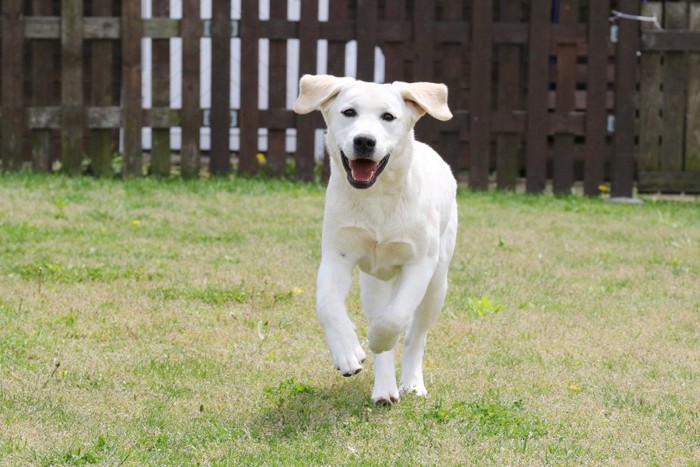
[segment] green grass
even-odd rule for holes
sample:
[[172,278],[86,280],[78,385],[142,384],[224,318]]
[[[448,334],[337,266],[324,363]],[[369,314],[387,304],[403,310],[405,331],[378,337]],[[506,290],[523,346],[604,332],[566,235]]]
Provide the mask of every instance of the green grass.
[[[324,190],[318,186],[266,180],[121,181],[53,176],[6,175],[0,177],[0,465],[345,465],[540,465],[545,464],[700,465],[700,203],[647,201],[643,206],[613,205],[598,199],[462,192],[459,196],[460,229],[444,314],[429,336],[425,367],[428,398],[405,396],[391,408],[371,404],[372,364],[356,377],[342,379],[332,367],[322,332],[315,320],[314,287],[319,255]],[[363,341],[367,333],[355,288],[348,304]]]

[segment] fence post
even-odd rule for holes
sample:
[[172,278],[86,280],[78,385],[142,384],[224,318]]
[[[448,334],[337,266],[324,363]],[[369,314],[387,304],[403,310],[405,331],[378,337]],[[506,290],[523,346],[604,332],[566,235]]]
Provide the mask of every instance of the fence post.
[[212,15],[212,47],[211,122],[211,140],[210,171],[211,175],[224,175],[231,172],[230,147],[231,109],[230,96],[231,34],[231,1],[214,1]]
[[[345,76],[345,65],[346,45],[345,41],[337,40],[329,40],[327,52],[327,72],[332,75],[339,76]],[[349,18],[348,4],[348,0],[334,0],[334,8],[330,9],[329,14],[329,22],[340,22],[345,21]],[[324,157],[322,165],[321,176],[322,182],[327,182],[330,177],[330,159],[327,150],[324,149]],[[391,53],[387,52],[387,60],[386,65],[387,71],[386,76],[387,82],[391,82],[390,76],[390,72],[399,70],[392,70]],[[398,11],[404,11],[397,8],[392,8],[388,3],[387,8],[387,15],[391,10],[394,14]],[[398,52],[393,58],[399,58]]]
[[[30,103],[34,106],[45,106],[54,105],[58,102],[53,88],[53,82],[56,72],[53,60],[56,50],[56,41],[40,40],[35,40],[31,42],[32,55],[31,90],[32,98]],[[32,129],[32,161],[33,169],[38,172],[48,172],[51,168],[52,145],[51,141],[52,129]],[[53,16],[53,9],[51,4],[43,0],[32,0],[32,14],[36,16]]]
[[183,177],[193,178],[199,176],[200,166],[200,129],[202,124],[200,102],[200,47],[201,29],[200,0],[183,0],[183,18],[181,23],[182,49],[183,58],[182,63],[182,100],[181,123],[182,132],[181,151],[181,171]]
[[473,30],[472,38],[471,85],[470,153],[469,172],[469,187],[473,190],[488,190],[488,185],[491,133],[491,84],[492,62],[493,4],[491,0],[483,0],[473,2],[472,26]]
[[[688,53],[688,91],[687,112],[687,118],[685,171],[700,171],[700,52]],[[700,4],[692,2],[689,6],[690,10],[689,15],[690,21],[689,26],[692,31],[696,32],[700,32]]]
[[588,196],[597,196],[599,192],[599,186],[603,182],[605,157],[607,150],[605,141],[607,112],[606,103],[608,53],[607,49],[610,24],[608,19],[610,7],[610,0],[591,0],[589,11],[587,85],[584,170],[584,194]]
[[371,82],[374,81],[375,65],[375,50],[377,35],[378,7],[377,0],[359,0],[356,12],[356,22],[357,52],[356,56],[357,64],[357,79]]
[[547,97],[549,84],[550,30],[550,14],[551,2],[547,0],[532,0],[530,11],[528,68],[529,68],[527,100],[527,125],[526,166],[527,170],[526,181],[526,188],[529,193],[540,193],[544,191],[546,182],[547,143],[548,123]]
[[25,118],[23,103],[23,81],[24,27],[21,0],[3,0],[2,13],[2,118],[2,167],[4,171],[20,169],[23,161],[23,133]]
[[[92,105],[104,107],[113,105],[112,79],[113,75],[113,42],[109,40],[96,40],[91,44],[92,56],[92,90],[91,97]],[[109,176],[113,174],[112,161],[115,150],[115,131],[111,129],[92,129],[90,133],[91,145],[91,171],[98,176]],[[112,16],[112,10],[113,0],[92,0],[92,16]]]
[[122,114],[121,118],[123,131],[123,159],[122,174],[125,178],[142,175],[143,171],[142,138],[141,140],[142,123],[141,70],[141,47],[142,29],[140,2],[136,1],[122,1],[122,60],[123,66],[122,73]]
[[[152,43],[152,74],[151,78],[152,98],[152,108],[170,108],[170,39],[153,38]],[[170,128],[152,128],[151,158],[150,173],[156,176],[167,177],[171,174],[171,164],[172,153],[170,145]],[[170,0],[153,0],[152,7],[153,17],[170,17]]]
[[[497,106],[499,113],[503,112],[511,116],[520,108],[521,100],[521,67],[522,49],[519,44],[509,43],[500,43],[498,47],[498,83]],[[522,150],[522,141],[521,134],[515,131],[501,132],[497,135],[496,146],[496,165],[497,187],[502,190],[515,190],[520,168],[520,158]],[[508,0],[499,0],[501,22],[521,23],[523,10],[521,3]]]
[[[615,131],[613,139],[612,174],[612,185],[611,194],[615,197],[631,197],[633,192],[634,176],[635,136],[635,108],[637,57],[639,38],[639,25],[638,21],[623,20],[619,22],[618,44],[615,60],[616,73],[615,82]],[[619,7],[620,11],[630,14],[639,14],[639,0],[620,0]]]
[[240,136],[239,161],[238,171],[245,174],[255,173],[258,165],[256,156],[258,148],[259,108],[259,100],[258,96],[259,80],[258,72],[259,62],[259,2],[250,0],[243,0],[241,7],[241,88],[239,119]]
[[[413,53],[410,57],[413,65],[413,81],[434,81],[434,62],[433,62],[435,46],[434,42],[435,36],[435,0],[423,0],[414,2],[413,9],[413,42],[411,45],[413,49]],[[415,126],[415,134],[417,139],[426,143],[431,143],[433,135],[434,121],[432,118],[421,118]]]
[[[462,93],[461,89],[464,78],[464,56],[467,45],[470,41],[469,34],[469,28],[463,27],[461,36],[442,43],[441,77],[437,80],[445,83],[449,88],[448,99],[449,108],[454,111],[466,108],[465,102],[466,92]],[[461,168],[465,166],[466,151],[463,151],[463,146],[460,136],[460,126],[455,125],[454,129],[439,131],[439,141],[437,147],[438,152],[450,166],[453,174],[457,178]],[[464,21],[464,2],[460,0],[449,0],[442,3],[441,19],[446,26],[455,23]],[[438,124],[438,130],[444,127]]]
[[[569,39],[573,42],[559,42],[556,46],[556,97],[555,110],[558,115],[565,119],[572,115],[576,108],[575,102],[577,51],[576,38]],[[559,133],[554,135],[552,165],[553,163],[553,193],[560,195],[571,194],[574,180],[574,135],[570,133]],[[560,0],[559,27],[571,27],[578,22],[578,2],[574,0]]]
[[[406,50],[404,42],[390,42],[384,42],[383,49],[385,56],[385,82],[402,81],[406,81],[407,78],[404,73],[406,58]],[[386,20],[392,22],[400,22],[407,21],[406,8],[406,0],[386,0],[385,13]],[[332,64],[337,63],[336,67],[344,71],[344,44],[338,43],[333,45],[329,41],[329,72],[333,69]],[[342,2],[343,6],[338,8],[338,10],[332,9],[330,15],[331,21],[335,20],[342,21],[347,19],[347,0]],[[342,51],[341,57],[331,51],[334,46],[335,50]]]
[[[281,38],[269,40],[269,109],[275,112],[286,109],[286,90],[287,82],[286,78],[287,62],[287,40]],[[268,128],[268,144],[267,171],[271,176],[283,176],[286,168],[286,130],[282,128]],[[288,13],[286,0],[271,1],[270,10],[270,19],[283,21],[287,20]]]
[[[299,29],[300,65],[300,74],[316,74],[317,64],[317,44],[319,28],[318,23],[318,2],[314,0],[302,1]],[[314,177],[314,171],[315,159],[314,155],[315,127],[313,118],[306,116],[297,119],[297,177],[304,181],[312,181]]]
[[83,132],[84,124],[83,68],[83,0],[62,0],[61,17],[61,154],[63,170],[76,176],[82,172],[82,161],[84,154],[84,137]]

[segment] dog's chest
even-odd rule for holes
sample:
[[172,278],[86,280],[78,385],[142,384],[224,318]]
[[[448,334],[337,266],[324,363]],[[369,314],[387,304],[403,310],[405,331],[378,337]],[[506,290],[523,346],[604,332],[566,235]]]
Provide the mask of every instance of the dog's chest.
[[418,255],[418,247],[415,242],[409,240],[397,238],[382,238],[367,229],[360,227],[346,227],[340,229],[338,233],[343,239],[342,243],[346,246],[346,254],[351,254],[357,258],[357,264],[361,271],[383,280],[390,280],[400,272],[403,265]]

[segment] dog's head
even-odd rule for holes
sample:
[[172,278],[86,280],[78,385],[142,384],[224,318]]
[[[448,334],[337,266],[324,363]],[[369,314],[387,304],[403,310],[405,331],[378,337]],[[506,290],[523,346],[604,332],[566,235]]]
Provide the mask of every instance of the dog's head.
[[452,116],[447,104],[447,87],[442,84],[421,82],[415,83],[395,82],[391,84],[378,84],[359,81],[352,78],[339,78],[328,75],[304,75],[300,81],[300,93],[293,110],[301,115],[316,110],[321,110],[328,128],[327,140],[328,150],[336,165],[345,169],[348,181],[354,188],[370,188],[385,168],[392,163],[392,156],[399,157],[405,153],[406,145],[413,142],[413,128],[418,119],[426,113],[440,120],[449,120]]

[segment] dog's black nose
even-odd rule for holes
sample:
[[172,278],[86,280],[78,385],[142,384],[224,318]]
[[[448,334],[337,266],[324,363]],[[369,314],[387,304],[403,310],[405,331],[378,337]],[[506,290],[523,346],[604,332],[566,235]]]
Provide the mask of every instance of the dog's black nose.
[[376,140],[370,136],[361,135],[355,137],[353,141],[354,148],[356,153],[363,154],[370,154],[374,151],[376,144]]

